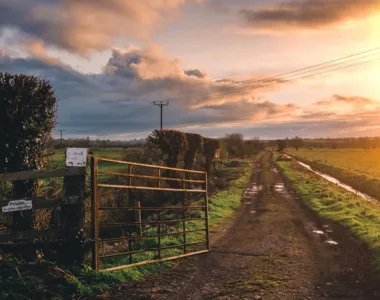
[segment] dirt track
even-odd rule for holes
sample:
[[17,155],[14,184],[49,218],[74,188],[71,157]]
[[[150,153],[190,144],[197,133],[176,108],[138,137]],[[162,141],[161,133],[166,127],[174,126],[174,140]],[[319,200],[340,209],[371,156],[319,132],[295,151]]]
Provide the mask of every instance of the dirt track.
[[[380,294],[376,294],[373,288],[376,283],[370,272],[370,266],[367,249],[342,228],[319,218],[307,209],[285,189],[283,181],[271,161],[270,153],[267,153],[256,167],[252,181],[247,189],[242,207],[234,222],[227,231],[212,243],[212,252],[183,260],[174,268],[142,282],[125,284],[102,296],[107,299],[356,299],[380,299]],[[326,242],[327,233],[328,237],[339,244],[331,245]],[[326,234],[314,230],[324,230]],[[372,282],[366,279],[371,278]]]

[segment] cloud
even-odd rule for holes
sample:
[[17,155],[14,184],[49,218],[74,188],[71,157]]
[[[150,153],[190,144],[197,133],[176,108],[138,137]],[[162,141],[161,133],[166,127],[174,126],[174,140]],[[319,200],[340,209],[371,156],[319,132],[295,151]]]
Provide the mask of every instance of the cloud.
[[[59,127],[65,129],[68,136],[94,136],[121,138],[129,138],[144,135],[159,126],[159,110],[151,102],[170,99],[170,105],[164,109],[164,128],[174,128],[199,132],[210,132],[211,136],[224,134],[231,131],[241,131],[247,135],[271,136],[276,137],[280,134],[291,137],[291,130],[298,130],[296,135],[317,134],[329,124],[331,131],[335,132],[351,125],[353,131],[359,128],[375,130],[380,109],[377,101],[365,98],[334,95],[329,99],[333,104],[319,102],[309,107],[298,106],[292,103],[282,104],[271,101],[264,96],[266,90],[248,86],[246,81],[226,80],[212,80],[197,69],[183,71],[180,61],[166,57],[159,47],[154,46],[144,49],[114,50],[102,73],[96,74],[84,74],[62,64],[57,64],[46,59],[42,54],[40,58],[14,58],[7,56],[0,56],[0,69],[12,73],[20,73],[36,75],[49,80],[54,88],[56,94],[59,99],[58,118]],[[34,51],[44,54],[43,46],[36,44]],[[302,133],[302,127],[298,124],[307,124],[311,131]],[[349,109],[335,110],[335,105],[346,105]],[[364,103],[360,108],[352,103]],[[325,129],[323,136],[331,133]]]
[[54,65],[64,65],[64,63],[58,58],[53,57],[48,54],[47,51],[46,46],[42,41],[38,40],[31,40],[27,45],[28,52],[34,57],[35,57],[46,63]]
[[315,105],[320,106],[327,106],[335,104],[346,104],[357,107],[357,108],[369,105],[377,105],[380,103],[375,100],[369,98],[357,96],[344,96],[335,94],[329,99],[316,102]]
[[323,29],[350,21],[358,20],[376,14],[380,8],[380,0],[351,1],[349,0],[316,0],[300,1],[293,0],[289,1],[282,1],[277,4],[254,10],[243,9],[239,13],[246,24],[256,30],[285,31],[284,30],[296,28],[318,30]]
[[277,83],[282,82],[274,80],[271,82],[274,86],[262,88],[238,81],[224,80],[214,81],[204,75],[204,73],[197,69],[187,70],[182,70],[181,63],[178,59],[170,59],[166,57],[158,46],[152,46],[144,50],[138,49],[130,49],[125,51],[117,50],[113,50],[112,55],[104,69],[104,74],[108,75],[112,80],[121,81],[129,80],[130,86],[128,91],[129,95],[139,99],[144,99],[163,100],[167,99],[193,109],[214,106],[229,103],[236,103],[244,100],[251,101],[258,94],[264,90],[274,89]]
[[187,2],[194,1],[201,2],[201,0],[150,0],[136,1],[114,0],[27,0],[1,0],[0,5],[0,28],[14,28],[31,40],[39,39],[47,45],[86,55],[95,50],[110,49],[116,39],[129,36],[145,39],[149,39],[151,33],[176,15],[179,8]]
[[203,72],[198,69],[189,69],[184,71],[186,75],[190,76],[194,76],[200,78],[204,78],[206,76]]
[[[84,74],[62,64],[58,64],[46,58],[43,45],[37,43],[30,46],[35,53],[34,57],[22,58],[0,57],[0,69],[13,73],[22,73],[36,75],[49,80],[52,84],[59,99],[58,120],[60,127],[64,127],[68,133],[82,135],[96,133],[100,135],[128,133],[154,129],[159,123],[159,116],[158,111],[151,102],[169,99],[171,103],[169,107],[165,109],[164,115],[169,114],[164,123],[166,127],[189,126],[204,123],[210,124],[223,122],[227,120],[232,122],[241,119],[240,111],[244,111],[244,107],[241,101],[255,101],[257,91],[250,88],[236,89],[232,90],[239,82],[232,81],[216,82],[208,78],[198,69],[188,70],[183,70],[179,60],[167,58],[159,47],[155,46],[144,49],[113,50],[112,55],[101,74]],[[236,103],[236,112],[232,113],[229,107],[232,103]],[[253,112],[258,108],[252,104],[247,104]],[[223,93],[214,93],[220,88],[224,88]],[[247,114],[244,119],[250,120],[251,116]]]

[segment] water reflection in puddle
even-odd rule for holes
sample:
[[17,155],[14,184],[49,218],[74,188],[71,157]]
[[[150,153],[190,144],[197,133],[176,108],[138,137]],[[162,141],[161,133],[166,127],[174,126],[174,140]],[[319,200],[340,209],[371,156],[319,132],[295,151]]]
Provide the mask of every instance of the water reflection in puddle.
[[245,204],[248,205],[253,204],[251,203],[253,202],[248,200],[252,200],[257,194],[261,189],[262,191],[262,186],[259,186],[255,183],[253,183],[251,187],[247,188],[246,189],[244,192],[243,199]]
[[322,229],[318,229],[315,227],[311,225],[312,231],[314,235],[319,237],[321,242],[322,242],[329,245],[338,245],[338,242],[335,241],[331,239],[328,235],[328,233],[332,233],[333,232],[330,227],[329,225],[322,225]]
[[256,185],[258,184],[253,184],[253,185],[245,190],[244,194],[244,198],[250,198],[258,193],[262,188],[263,187]]
[[285,188],[285,187],[283,183],[279,183],[274,185],[274,190],[277,192],[283,192]]

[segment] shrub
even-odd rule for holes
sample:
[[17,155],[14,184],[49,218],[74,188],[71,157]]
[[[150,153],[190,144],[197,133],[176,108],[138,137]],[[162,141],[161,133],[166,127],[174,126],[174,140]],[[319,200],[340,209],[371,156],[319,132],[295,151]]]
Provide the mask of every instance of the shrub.
[[[51,131],[55,124],[56,108],[56,98],[49,82],[33,76],[22,75],[12,75],[8,73],[0,73],[0,173],[7,172],[14,172],[26,170],[36,170],[41,169],[46,166],[48,162],[46,157],[47,147],[51,138]],[[34,181],[30,180],[28,181],[17,181],[13,182],[12,196],[16,198],[35,195],[36,185]],[[13,227],[19,229],[29,229],[32,225],[32,212],[23,212],[24,217],[19,213],[14,213],[13,218]]]

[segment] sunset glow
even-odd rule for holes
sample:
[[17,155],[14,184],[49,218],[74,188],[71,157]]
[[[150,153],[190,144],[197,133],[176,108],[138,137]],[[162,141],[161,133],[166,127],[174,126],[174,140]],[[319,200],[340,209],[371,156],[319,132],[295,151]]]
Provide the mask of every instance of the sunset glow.
[[[165,121],[167,128],[193,128],[206,135],[223,135],[243,128],[249,136],[265,136],[278,137],[297,134],[297,130],[308,123],[308,136],[317,136],[327,131],[332,137],[343,130],[356,136],[359,128],[362,135],[380,134],[377,125],[380,95],[380,59],[380,49],[339,62],[318,72],[287,75],[269,84],[244,84],[374,49],[380,46],[380,18],[378,1],[279,1],[214,0],[124,1],[113,0],[92,2],[68,1],[47,2],[39,0],[31,0],[24,6],[19,1],[5,0],[0,3],[2,34],[0,38],[0,71],[37,74],[51,81],[60,100],[58,120],[71,136],[123,138],[143,136],[157,126],[159,115],[151,103],[155,101],[167,100],[172,103],[164,110],[168,117]],[[360,99],[370,99],[372,104],[363,105]],[[356,114],[361,121],[351,122]],[[99,124],[93,121],[104,115]]]

